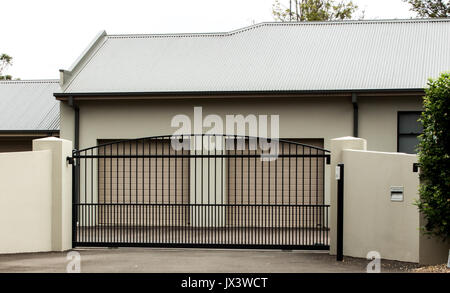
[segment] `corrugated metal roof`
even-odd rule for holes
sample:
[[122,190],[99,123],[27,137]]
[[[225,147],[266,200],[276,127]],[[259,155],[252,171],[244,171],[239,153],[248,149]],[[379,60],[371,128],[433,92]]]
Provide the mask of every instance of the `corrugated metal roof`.
[[242,91],[347,90],[384,89],[416,89],[425,87],[428,78],[438,76],[441,72],[450,70],[450,19],[440,20],[389,20],[287,23],[264,23],[227,33],[151,35],[101,35],[72,72],[68,72],[63,88],[64,93],[99,92],[153,92]]
[[0,81],[0,130],[59,130],[59,124],[60,120],[59,113],[59,101],[55,100],[53,93],[60,90],[59,84],[59,80],[20,80],[18,81]]

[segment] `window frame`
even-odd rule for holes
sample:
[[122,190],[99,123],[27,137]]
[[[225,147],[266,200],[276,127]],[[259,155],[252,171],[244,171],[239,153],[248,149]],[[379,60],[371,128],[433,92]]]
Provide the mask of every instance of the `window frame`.
[[[400,133],[400,115],[403,114],[417,114],[420,116],[422,112],[423,111],[419,111],[415,110],[417,111],[397,111],[397,152],[400,152],[399,147],[400,136],[403,135],[403,136],[410,135],[414,135],[412,134],[408,134]],[[418,136],[423,133],[418,133],[417,136]]]

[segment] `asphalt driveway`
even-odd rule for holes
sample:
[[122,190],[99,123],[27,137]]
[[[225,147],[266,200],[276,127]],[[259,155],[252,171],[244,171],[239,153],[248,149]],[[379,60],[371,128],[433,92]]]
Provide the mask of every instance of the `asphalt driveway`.
[[[116,249],[100,248],[76,249],[81,255],[80,269],[82,273],[180,273],[309,273],[313,272],[324,273],[366,272],[367,260],[363,259],[346,258],[343,262],[336,262],[334,257],[325,252],[246,250],[173,249],[139,248],[120,248]],[[66,272],[66,268],[69,262],[67,258],[67,251],[63,253],[38,253],[7,255],[0,255],[0,272]],[[382,272],[404,272],[418,266],[412,264],[390,261],[382,261]]]

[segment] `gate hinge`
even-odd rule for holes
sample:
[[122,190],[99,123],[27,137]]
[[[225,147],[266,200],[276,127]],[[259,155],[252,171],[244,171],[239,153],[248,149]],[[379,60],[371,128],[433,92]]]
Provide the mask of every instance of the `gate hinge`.
[[69,165],[70,164],[73,165],[74,163],[74,158],[72,157],[67,157],[67,161]]

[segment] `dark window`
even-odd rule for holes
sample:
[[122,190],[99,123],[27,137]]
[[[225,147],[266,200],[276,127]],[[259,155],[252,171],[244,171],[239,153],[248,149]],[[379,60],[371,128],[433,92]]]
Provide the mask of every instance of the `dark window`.
[[398,112],[398,152],[414,154],[417,152],[417,148],[419,141],[418,137],[423,131],[422,124],[417,120],[420,118],[421,112]]

